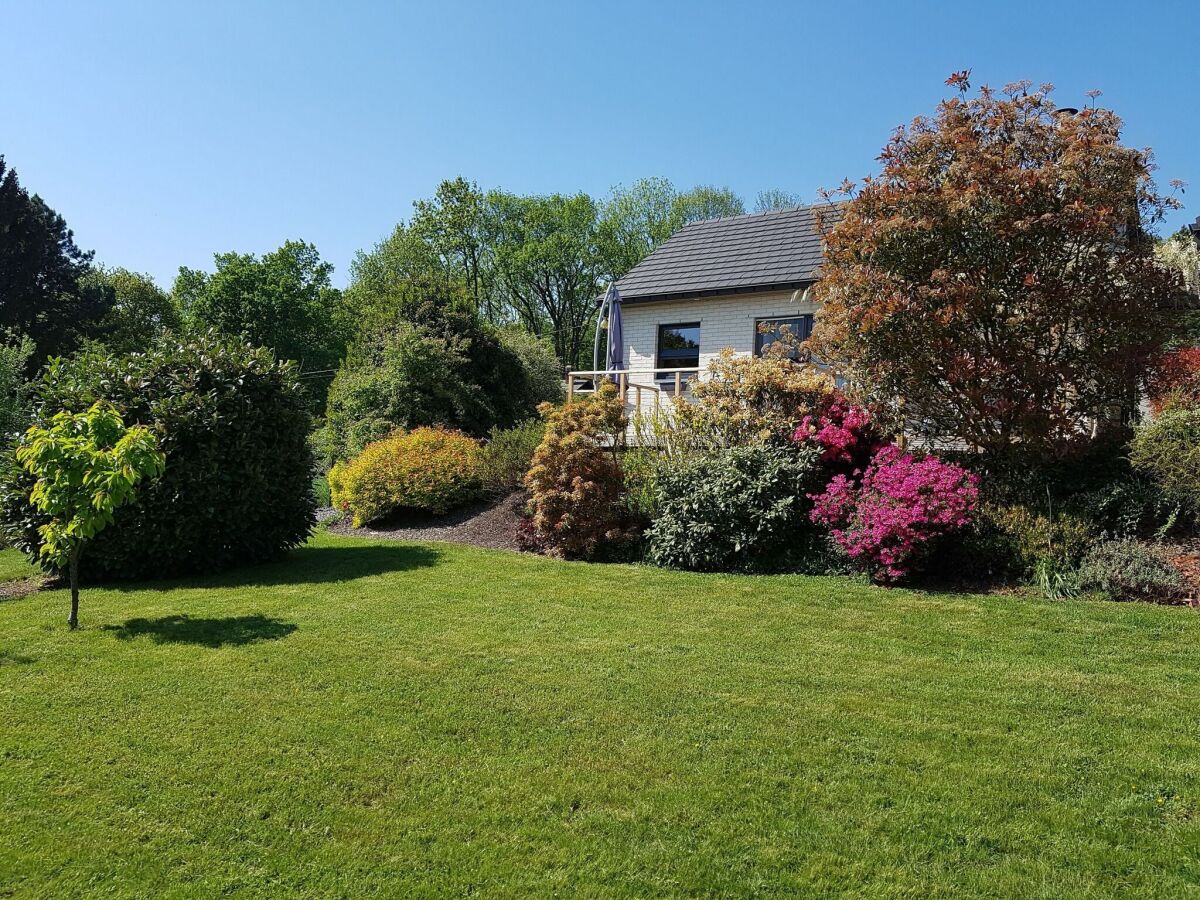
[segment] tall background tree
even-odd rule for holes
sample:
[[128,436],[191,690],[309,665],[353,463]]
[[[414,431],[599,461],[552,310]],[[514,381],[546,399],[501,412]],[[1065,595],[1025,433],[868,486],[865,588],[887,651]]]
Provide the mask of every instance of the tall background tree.
[[296,362],[318,409],[322,405],[332,374],[345,353],[350,324],[343,310],[340,292],[331,286],[332,265],[322,261],[314,245],[300,241],[287,241],[277,250],[259,258],[252,254],[225,253],[216,255],[214,273],[181,268],[172,292],[184,327],[195,333],[212,329],[228,335],[241,336],[252,345],[270,348],[278,359]]
[[113,293],[102,285],[83,283],[94,254],[79,249],[64,219],[35,194],[31,194],[21,186],[16,171],[7,167],[4,157],[0,155],[0,327],[27,335],[35,342],[37,361],[72,351],[102,318],[113,304]]
[[701,186],[680,193],[667,178],[651,177],[636,181],[627,188],[617,185],[600,205],[597,227],[597,253],[605,279],[617,279],[634,267],[684,225],[709,218],[744,214],[745,204],[731,189]]
[[494,190],[487,195],[491,210],[497,273],[508,304],[521,324],[533,334],[550,339],[558,358],[571,367],[584,361],[582,351],[588,336],[600,283],[601,268],[595,241],[598,212],[596,203],[587,194],[538,196],[520,196]]
[[1055,108],[1048,85],[1032,92],[1025,82],[969,96],[966,72],[951,77],[960,94],[941,103],[935,115],[899,129],[882,152],[882,174],[842,188],[849,198],[827,221],[825,273],[815,292],[824,305],[812,343],[822,355],[845,360],[859,379],[883,399],[902,398],[909,427],[932,437],[955,439],[982,450],[1037,460],[1058,455],[1096,433],[1097,425],[1130,404],[1135,387],[1178,323],[1182,286],[1180,275],[1156,263],[1151,229],[1176,202],[1156,192],[1150,153],[1121,145],[1121,121],[1113,112],[1092,106],[1077,112]]
[[804,205],[800,195],[780,189],[769,189],[758,193],[756,198],[755,211],[760,212],[789,208]]
[[93,328],[94,338],[114,352],[127,353],[143,351],[165,333],[178,331],[181,323],[178,309],[169,294],[158,286],[150,276],[120,268],[105,269],[99,267],[83,277],[82,281],[86,285],[111,292],[113,304]]

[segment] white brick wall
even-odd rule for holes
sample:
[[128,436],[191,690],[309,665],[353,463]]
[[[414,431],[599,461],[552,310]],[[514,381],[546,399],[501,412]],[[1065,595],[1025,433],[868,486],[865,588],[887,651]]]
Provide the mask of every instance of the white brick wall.
[[792,298],[801,295],[788,291],[784,292],[737,295],[663,302],[632,303],[622,306],[622,321],[625,344],[624,361],[630,372],[643,372],[655,368],[658,325],[700,322],[700,365],[702,370],[722,348],[730,348],[740,355],[753,353],[756,333],[755,319],[811,314],[817,310],[815,303]]

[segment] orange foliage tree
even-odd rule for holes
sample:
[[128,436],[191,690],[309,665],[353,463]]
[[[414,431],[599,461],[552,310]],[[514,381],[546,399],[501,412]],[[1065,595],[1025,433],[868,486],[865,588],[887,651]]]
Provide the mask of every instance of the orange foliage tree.
[[985,86],[971,97],[965,71],[948,79],[959,94],[943,101],[932,118],[920,117],[896,131],[880,157],[882,173],[826,194],[832,202],[822,217],[827,256],[816,294],[824,304],[811,345],[823,357],[845,361],[854,377],[882,401],[902,401],[909,429],[984,450],[1029,459],[1053,457],[1091,435],[1116,410],[1128,408],[1153,356],[1166,344],[1184,296],[1179,276],[1154,262],[1152,228],[1177,201],[1156,192],[1151,153],[1121,145],[1119,117],[1095,105],[1078,111],[1059,108],[1050,100],[1050,84],[1032,92],[1027,81],[1007,86],[998,94]]

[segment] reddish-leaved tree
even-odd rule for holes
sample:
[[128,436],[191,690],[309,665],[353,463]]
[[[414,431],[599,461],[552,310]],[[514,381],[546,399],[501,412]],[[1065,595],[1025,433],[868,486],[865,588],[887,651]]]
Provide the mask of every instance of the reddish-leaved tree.
[[1184,296],[1180,276],[1155,262],[1151,229],[1177,201],[1156,192],[1150,152],[1121,145],[1119,117],[1095,105],[1078,111],[1056,108],[1047,85],[1033,92],[1025,82],[968,96],[967,72],[948,80],[960,93],[940,103],[936,115],[899,128],[881,154],[882,173],[828,194],[848,197],[822,217],[827,256],[816,294],[824,304],[811,345],[825,358],[840,359],[880,401],[901,403],[911,430],[1033,460],[1055,455],[1092,434],[1117,411],[1130,406],[1150,361],[1168,340]]

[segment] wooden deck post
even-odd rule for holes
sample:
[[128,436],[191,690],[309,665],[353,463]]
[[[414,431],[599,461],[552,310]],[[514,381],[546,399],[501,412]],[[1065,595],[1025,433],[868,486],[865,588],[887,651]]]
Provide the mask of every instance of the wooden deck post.
[[574,378],[572,372],[567,372],[567,386],[566,394],[568,403],[572,402],[574,391]]
[[681,396],[682,382],[682,375],[680,371],[675,371],[674,398],[677,399]]

